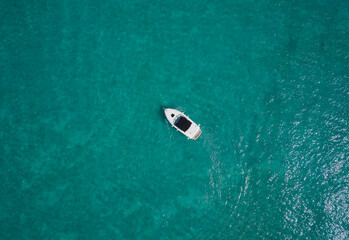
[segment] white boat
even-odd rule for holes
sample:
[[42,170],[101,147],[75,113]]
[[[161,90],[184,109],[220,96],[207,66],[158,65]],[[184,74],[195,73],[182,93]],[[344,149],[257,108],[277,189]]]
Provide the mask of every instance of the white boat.
[[190,139],[194,139],[195,140],[200,136],[202,132],[200,128],[200,125],[198,125],[187,116],[183,113],[175,109],[167,108],[164,111],[167,118],[171,125]]

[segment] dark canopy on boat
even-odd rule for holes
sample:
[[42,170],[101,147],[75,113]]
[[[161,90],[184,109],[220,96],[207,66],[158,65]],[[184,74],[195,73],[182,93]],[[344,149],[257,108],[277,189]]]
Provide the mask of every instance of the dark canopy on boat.
[[190,127],[192,123],[184,117],[183,116],[179,116],[176,120],[175,122],[175,126],[176,126],[184,132],[188,130]]

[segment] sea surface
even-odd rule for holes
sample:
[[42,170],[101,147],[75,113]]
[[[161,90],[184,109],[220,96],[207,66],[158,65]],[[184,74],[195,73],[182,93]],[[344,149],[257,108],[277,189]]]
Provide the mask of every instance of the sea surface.
[[[349,0],[200,0],[106,0],[102,1],[58,0],[40,1],[18,0],[12,1],[0,0],[0,239],[107,240],[140,239],[145,240],[164,239],[244,239],[248,240],[261,239],[349,239]],[[182,110],[201,126],[203,133],[197,141],[189,140],[170,126],[163,113],[164,106]]]

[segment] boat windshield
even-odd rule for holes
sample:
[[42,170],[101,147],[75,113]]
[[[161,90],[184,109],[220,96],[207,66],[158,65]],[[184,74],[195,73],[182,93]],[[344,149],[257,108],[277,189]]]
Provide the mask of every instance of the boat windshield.
[[190,127],[192,123],[184,117],[182,116],[180,116],[176,118],[174,125],[176,126],[184,132],[188,130]]

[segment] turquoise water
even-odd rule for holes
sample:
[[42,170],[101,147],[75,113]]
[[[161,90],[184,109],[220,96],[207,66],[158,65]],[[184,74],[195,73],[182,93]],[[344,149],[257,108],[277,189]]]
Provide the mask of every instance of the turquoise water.
[[[0,189],[0,239],[294,239],[349,239],[349,125],[349,1],[287,1],[223,1],[110,1],[0,1],[0,154],[1,158]],[[190,141],[170,127],[162,111],[163,107],[179,108],[200,124],[203,132],[198,141]]]

